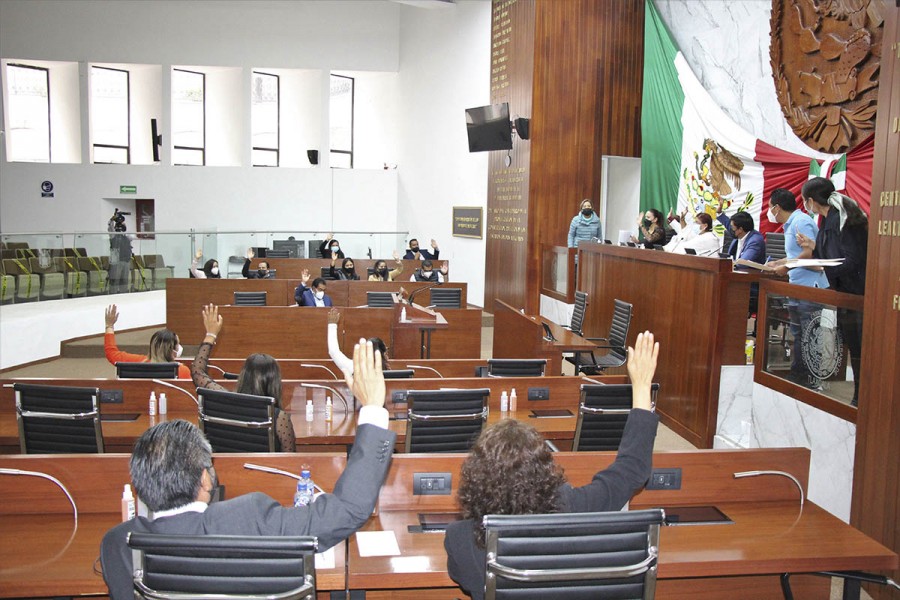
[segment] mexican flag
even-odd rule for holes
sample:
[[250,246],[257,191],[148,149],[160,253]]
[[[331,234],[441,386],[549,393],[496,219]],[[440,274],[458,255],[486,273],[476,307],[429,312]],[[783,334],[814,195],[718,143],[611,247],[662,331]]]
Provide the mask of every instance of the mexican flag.
[[869,210],[874,142],[871,136],[846,155],[834,155],[823,161],[814,157],[821,155],[811,150],[804,156],[782,150],[758,138],[735,123],[713,100],[694,74],[674,42],[652,1],[645,0],[645,51],[642,119],[641,210],[657,208],[665,214],[671,209],[677,213],[687,210],[688,215],[706,211],[715,218],[717,206],[722,202],[725,214],[731,215],[740,210],[749,212],[760,232],[776,231],[781,225],[769,223],[765,216],[772,191],[778,187],[788,188],[799,197],[802,184],[814,173],[835,176],[837,188],[856,200],[867,214]]

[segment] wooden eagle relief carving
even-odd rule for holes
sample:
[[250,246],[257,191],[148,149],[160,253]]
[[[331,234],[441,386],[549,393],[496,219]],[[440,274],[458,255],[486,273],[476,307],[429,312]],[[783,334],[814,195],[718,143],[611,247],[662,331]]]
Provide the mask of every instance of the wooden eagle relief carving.
[[842,153],[854,147],[874,130],[877,107],[878,80],[883,30],[881,0],[772,0],[770,58],[776,91],[785,118],[797,136],[813,149],[829,153]]

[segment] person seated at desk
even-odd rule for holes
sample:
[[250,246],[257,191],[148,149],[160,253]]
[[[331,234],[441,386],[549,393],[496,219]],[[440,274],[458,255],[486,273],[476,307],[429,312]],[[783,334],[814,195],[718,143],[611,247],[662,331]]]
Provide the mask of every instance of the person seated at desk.
[[258,265],[257,270],[253,271],[249,271],[250,263],[254,256],[253,248],[248,248],[246,258],[242,270],[243,277],[249,279],[272,279],[275,275],[274,271],[269,271],[269,266],[267,261],[261,261]]
[[323,258],[329,259],[338,258],[345,259],[345,255],[341,249],[338,241],[333,238],[333,234],[329,233],[319,247],[319,252]]
[[206,279],[221,278],[218,261],[214,259],[208,259],[200,270],[199,266],[202,255],[202,249],[198,249],[191,263],[190,272],[193,277],[197,279]]
[[299,306],[312,307],[329,307],[333,306],[332,300],[329,296],[325,294],[327,283],[325,279],[321,278],[315,278],[312,283],[312,288],[307,286],[311,276],[308,270],[304,269],[301,274],[301,283],[295,290],[295,300]]
[[447,264],[442,265],[439,271],[434,271],[432,260],[425,260],[422,264],[421,268],[416,270],[410,278],[409,282],[431,282],[444,283],[448,270]]
[[721,242],[713,231],[713,222],[710,215],[704,212],[698,214],[694,217],[692,226],[688,227],[685,220],[685,214],[681,213],[680,220],[681,229],[663,249],[669,252],[686,254],[686,250],[690,249],[700,256],[715,256],[721,248]]
[[332,255],[330,268],[329,269],[330,275],[337,280],[359,280],[360,278],[356,272],[354,263],[352,258],[343,258],[341,269],[335,269],[335,264],[337,259],[337,255]]
[[[739,211],[730,218],[721,212],[716,219],[732,231],[734,238],[727,252],[733,260],[742,259],[762,264],[765,263],[766,255],[764,236],[755,229],[753,219],[750,214],[745,211]],[[745,269],[738,265],[737,269]]]
[[401,274],[403,270],[403,265],[398,254],[395,250],[393,253],[393,257],[396,264],[396,269],[388,270],[386,261],[382,260],[378,260],[375,262],[372,274],[368,276],[368,281],[392,281]]
[[438,243],[432,238],[430,242],[433,253],[421,248],[418,241],[415,237],[409,240],[409,248],[404,255],[404,259],[411,260],[438,260],[440,251],[438,247]]
[[[107,360],[113,365],[117,362],[143,362],[162,363],[173,362],[181,356],[183,349],[177,334],[168,329],[161,329],[152,335],[150,341],[149,356],[129,353],[119,350],[116,343],[114,326],[119,316],[116,304],[108,305],[105,314],[105,325],[104,348]],[[191,374],[186,365],[180,364],[178,370],[178,379],[191,379]]]
[[[345,378],[353,376],[354,362],[341,352],[338,337],[338,326],[341,315],[340,311],[333,309],[329,311],[327,321],[327,340],[329,356],[335,364],[344,374]],[[387,347],[382,339],[378,337],[370,337],[367,341],[371,343],[375,351],[381,355],[381,363],[384,370],[390,370]]]
[[666,236],[665,221],[661,212],[658,209],[652,208],[643,213],[639,214],[637,220],[640,232],[640,238],[636,236],[631,236],[632,243],[642,243],[649,248],[656,245],[662,245],[666,243]]
[[482,518],[491,514],[539,514],[557,512],[588,512],[620,510],[648,480],[652,465],[652,455],[658,420],[651,403],[651,385],[660,348],[649,331],[638,335],[634,348],[628,348],[627,368],[633,387],[633,404],[615,462],[608,468],[597,473],[590,484],[576,488],[567,483],[561,469],[555,464],[542,436],[531,426],[513,419],[504,420],[484,431],[479,437],[462,467],[458,497],[464,520],[449,524],[444,543],[448,558],[448,574],[473,599],[483,599],[485,586],[485,543]]
[[[239,375],[235,391],[239,393],[271,397],[275,399],[276,452],[296,452],[295,434],[289,412],[282,411],[282,383],[280,367],[275,359],[268,354],[254,353],[247,357]],[[191,377],[196,387],[223,391],[226,389],[211,379],[207,371],[209,358],[223,325],[223,318],[218,313],[218,307],[211,304],[203,307],[202,316],[206,333],[191,367]]]
[[309,506],[285,508],[279,501],[259,492],[209,504],[217,482],[210,445],[197,426],[183,420],[167,421],[148,429],[136,442],[130,461],[131,480],[138,496],[154,514],[154,518],[137,517],[113,527],[103,538],[100,549],[102,572],[112,600],[129,600],[134,597],[132,553],[125,539],[129,532],[147,532],[160,534],[219,535],[317,536],[320,552],[344,540],[366,523],[372,513],[391,461],[396,435],[388,429],[388,413],[384,408],[385,386],[379,354],[363,339],[354,349],[354,379],[346,381],[363,406],[359,413],[355,441],[345,469],[336,483],[333,493],[320,495]]

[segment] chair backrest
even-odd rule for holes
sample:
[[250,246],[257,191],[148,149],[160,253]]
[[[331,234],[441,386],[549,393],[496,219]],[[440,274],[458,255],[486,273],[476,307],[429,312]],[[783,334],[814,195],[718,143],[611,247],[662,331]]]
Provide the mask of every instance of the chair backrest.
[[587,292],[577,291],[575,293],[575,299],[574,308],[570,325],[570,330],[578,335],[583,336],[583,325],[588,297]]
[[334,281],[338,279],[337,277],[332,275],[330,267],[320,267],[320,277],[328,281]]
[[461,288],[455,288],[435,287],[430,290],[430,295],[431,305],[436,307],[457,309],[461,308]]
[[613,347],[609,352],[625,361],[626,356],[626,341],[633,313],[633,305],[615,298],[613,317],[608,336],[609,345]]
[[393,296],[391,292],[368,291],[366,292],[367,302],[367,306],[370,307],[384,308],[385,307],[389,308],[394,306]]
[[118,379],[176,379],[178,374],[179,363],[175,362],[158,363],[146,362],[115,362]]
[[659,547],[659,529],[665,515],[660,508],[638,511],[533,515],[488,515],[484,517],[486,549],[486,571],[485,598],[527,600],[591,598],[654,598]]
[[198,388],[199,408],[199,425],[212,446],[214,452],[275,452],[275,401],[273,397],[260,396],[203,388]]
[[405,452],[467,452],[471,447],[482,430],[487,418],[490,391],[487,387],[477,389],[447,390],[411,390],[407,391],[408,415]]
[[786,258],[785,241],[784,233],[770,232],[766,234],[765,241],[766,254],[774,260]]
[[15,396],[17,421],[21,453],[27,454],[72,453],[101,453],[105,450],[100,423],[99,400],[99,388],[68,387],[15,383],[13,387]]
[[219,599],[269,598],[282,600],[299,599],[315,600],[316,596],[316,583],[314,557],[318,540],[314,537],[194,535],[165,535],[129,532],[127,542],[133,553],[134,584],[136,598],[197,598],[209,593]]
[[[581,394],[572,451],[618,451],[624,431],[626,422],[632,406],[632,384],[609,384],[605,385],[581,385]],[[651,387],[652,398],[655,403],[660,384],[654,383]]]
[[398,369],[396,370],[387,370],[383,371],[384,379],[399,379],[414,378],[414,369]]
[[488,359],[488,377],[529,377],[544,376],[547,362],[547,359]]
[[247,292],[235,291],[233,304],[237,306],[267,306],[267,291],[259,291]]

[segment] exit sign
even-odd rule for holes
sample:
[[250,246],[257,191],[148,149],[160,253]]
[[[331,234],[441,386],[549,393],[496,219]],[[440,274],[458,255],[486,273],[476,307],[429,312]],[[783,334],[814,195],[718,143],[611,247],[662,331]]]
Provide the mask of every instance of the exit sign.
[[120,194],[137,194],[137,185],[120,185]]

